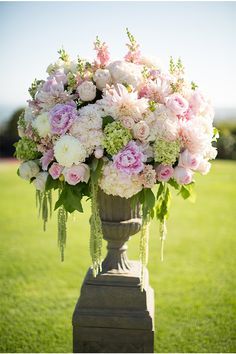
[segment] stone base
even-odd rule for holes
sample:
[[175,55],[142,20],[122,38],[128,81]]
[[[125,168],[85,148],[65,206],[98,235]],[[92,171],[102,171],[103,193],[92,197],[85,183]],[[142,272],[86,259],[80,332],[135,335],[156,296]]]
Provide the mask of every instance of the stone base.
[[100,274],[94,279],[91,269],[88,271],[81,289],[81,294],[74,311],[73,318],[73,352],[96,353],[130,353],[134,352],[145,353],[150,353],[154,351],[154,295],[153,290],[149,285],[148,272],[145,268],[144,287],[143,292],[141,292],[140,283],[140,262],[130,262],[131,268],[129,272],[124,274],[120,274],[109,272]]

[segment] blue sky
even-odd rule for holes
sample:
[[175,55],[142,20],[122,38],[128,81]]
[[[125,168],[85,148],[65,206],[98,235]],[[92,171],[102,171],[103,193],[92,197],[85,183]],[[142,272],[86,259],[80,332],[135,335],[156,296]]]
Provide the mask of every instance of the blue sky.
[[93,41],[97,35],[109,45],[113,59],[122,58],[126,51],[126,39],[125,28],[128,27],[140,44],[145,55],[152,55],[160,57],[163,64],[167,66],[170,56],[181,57],[186,67],[189,78],[194,81],[211,96],[216,107],[236,107],[236,73],[235,69],[236,57],[235,39],[236,35],[236,3],[230,2],[0,2],[0,76],[1,80],[0,91],[0,104],[22,105],[28,97],[27,89],[34,78],[46,78],[46,66],[57,59],[57,51],[62,45],[75,59],[78,54],[86,58],[94,58]]

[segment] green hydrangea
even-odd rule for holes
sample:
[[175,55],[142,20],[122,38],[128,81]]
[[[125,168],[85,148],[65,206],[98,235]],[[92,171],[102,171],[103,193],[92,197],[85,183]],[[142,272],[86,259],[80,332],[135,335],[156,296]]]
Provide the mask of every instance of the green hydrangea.
[[155,162],[157,162],[168,165],[171,165],[176,162],[180,152],[180,142],[178,141],[166,141],[161,139],[157,139],[154,144],[153,146],[154,150],[154,158]]
[[39,157],[39,153],[37,150],[37,144],[33,141],[30,139],[26,137],[24,137],[21,139],[14,145],[16,149],[16,155],[17,159],[22,160],[31,160],[35,159]]
[[129,130],[123,127],[120,122],[116,121],[113,122],[109,124],[107,124],[104,130],[105,137],[103,140],[103,147],[107,150],[108,154],[113,155],[118,153],[124,146],[128,144],[128,143],[132,138],[132,136]]

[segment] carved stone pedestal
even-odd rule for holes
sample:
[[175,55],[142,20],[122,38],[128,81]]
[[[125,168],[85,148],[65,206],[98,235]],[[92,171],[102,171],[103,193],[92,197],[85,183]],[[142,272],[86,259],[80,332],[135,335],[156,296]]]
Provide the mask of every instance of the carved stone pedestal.
[[113,353],[122,353],[136,352],[145,353],[154,351],[154,297],[153,290],[149,284],[148,272],[145,268],[143,292],[141,289],[140,284],[141,266],[140,262],[129,262],[126,251],[127,247],[126,243],[131,235],[133,235],[139,231],[142,223],[139,212],[139,204],[135,209],[131,209],[130,201],[124,198],[109,196],[100,191],[98,197],[100,214],[102,222],[103,233],[103,237],[108,243],[107,247],[108,251],[107,255],[102,265],[102,272],[94,279],[91,268],[88,272],[81,289],[81,294],[74,311],[73,318],[73,351],[76,352],[104,353],[108,352]]
[[96,353],[130,353],[134,352],[145,353],[152,353],[154,350],[154,299],[153,289],[149,286],[148,274],[146,269],[144,289],[141,293],[140,284],[140,262],[130,262],[131,270],[127,273],[122,275],[118,274],[104,273],[98,276],[94,279],[90,270],[88,271],[81,290],[81,294],[73,315],[73,352]]

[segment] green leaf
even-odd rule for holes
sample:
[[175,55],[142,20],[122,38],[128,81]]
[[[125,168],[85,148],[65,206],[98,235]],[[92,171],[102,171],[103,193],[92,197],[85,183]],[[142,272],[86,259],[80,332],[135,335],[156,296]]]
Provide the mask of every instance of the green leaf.
[[82,196],[81,189],[84,187],[79,184],[75,186],[68,185],[66,182],[58,200],[55,205],[55,210],[62,205],[63,205],[66,210],[70,213],[71,213],[76,210],[80,212],[83,212],[82,204],[81,203]]
[[113,117],[109,116],[104,116],[106,117],[102,117],[103,121],[102,126],[103,130],[106,126],[107,125],[113,122],[114,121]]
[[54,190],[59,188],[60,181],[58,179],[54,180],[50,175],[48,175],[45,187],[46,192],[47,191],[53,189],[54,189]]
[[156,199],[158,200],[162,193],[163,193],[164,189],[164,184],[162,183],[161,182],[157,193]]
[[155,204],[155,196],[151,189],[150,188],[146,188],[145,190],[144,188],[145,202],[145,203],[148,209],[150,210],[154,208]]
[[138,192],[138,193],[132,196],[130,200],[130,204],[132,209],[135,209],[136,205],[140,202],[140,193],[142,192]]
[[96,167],[93,171],[93,166],[92,169],[91,174],[91,178],[95,184],[96,183],[97,183],[100,177],[103,165],[103,159],[102,159],[97,160],[96,158],[97,162]]
[[179,193],[177,194],[180,194],[183,198],[184,199],[188,199],[192,202],[195,202],[196,198],[196,195],[194,189],[195,183],[193,182],[189,183],[191,184],[186,185],[182,185]]
[[180,188],[180,185],[173,179],[172,178],[168,181],[168,185],[169,184],[174,188],[177,190],[181,189]]
[[156,217],[161,221],[168,217],[169,213],[171,198],[171,194],[169,188],[166,186],[163,190],[161,195],[159,197],[158,202],[156,206]]

